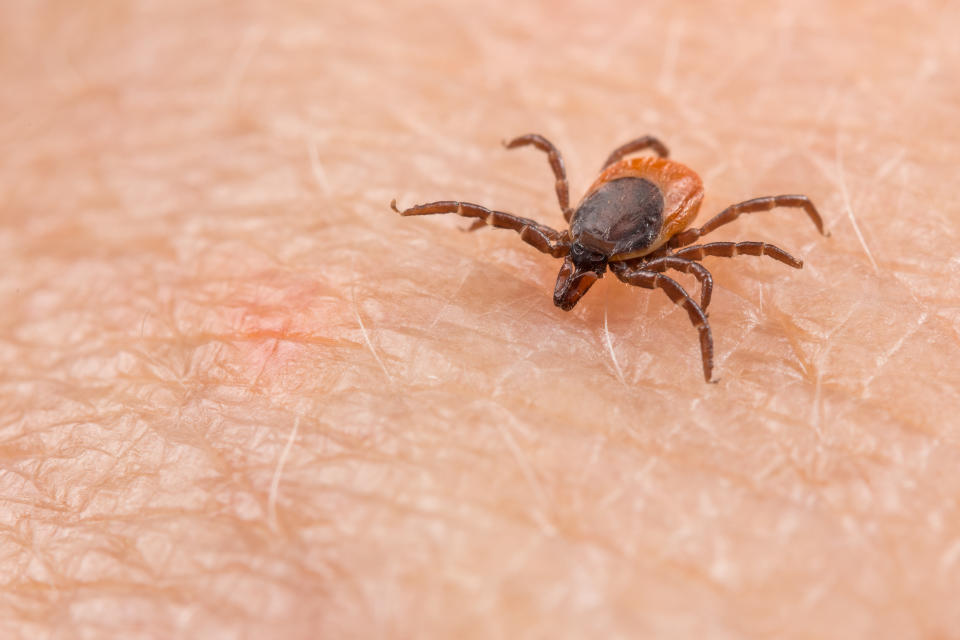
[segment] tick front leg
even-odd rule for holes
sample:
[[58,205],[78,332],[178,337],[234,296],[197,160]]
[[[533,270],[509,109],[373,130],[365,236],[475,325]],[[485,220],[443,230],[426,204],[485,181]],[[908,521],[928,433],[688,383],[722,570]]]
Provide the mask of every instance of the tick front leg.
[[712,380],[713,360],[713,341],[709,323],[703,311],[687,293],[679,283],[664,275],[640,269],[632,270],[625,266],[617,267],[614,262],[611,267],[617,277],[624,282],[632,285],[650,289],[661,289],[676,304],[686,310],[693,326],[698,330],[700,342],[704,379],[709,383],[716,382]]
[[608,157],[601,169],[605,169],[609,166],[620,160],[627,155],[644,150],[648,148],[653,148],[656,153],[661,157],[668,157],[669,151],[665,145],[656,138],[651,136],[647,135],[628,142],[615,149]]
[[568,253],[570,244],[567,232],[562,233],[528,218],[524,218],[503,212],[491,210],[480,205],[456,201],[441,201],[414,206],[401,211],[397,208],[395,198],[390,205],[393,210],[403,216],[423,215],[453,213],[465,217],[478,219],[477,221],[494,227],[514,230],[520,234],[521,239],[541,251],[556,257],[563,257]]
[[701,227],[686,230],[673,236],[669,243],[669,247],[682,247],[690,244],[719,227],[729,223],[738,218],[741,214],[772,210],[778,207],[791,207],[803,209],[822,235],[829,235],[824,229],[822,219],[811,200],[806,195],[781,195],[756,198],[736,204],[730,206],[709,220]]
[[558,201],[566,221],[569,222],[572,215],[572,211],[569,205],[569,186],[562,157],[557,149],[549,140],[538,134],[528,134],[515,138],[508,142],[504,142],[504,146],[508,149],[512,149],[528,145],[532,145],[547,153],[549,162],[556,179],[555,186]]
[[661,272],[670,269],[693,275],[699,282],[701,290],[700,308],[705,312],[712,298],[712,292],[713,282],[711,273],[702,265],[684,256],[673,255],[654,259],[639,265],[639,270]]
[[677,251],[671,255],[691,260],[702,260],[705,256],[733,257],[740,255],[767,256],[795,268],[799,269],[803,267],[803,261],[791,255],[778,247],[764,242],[719,242],[686,247]]

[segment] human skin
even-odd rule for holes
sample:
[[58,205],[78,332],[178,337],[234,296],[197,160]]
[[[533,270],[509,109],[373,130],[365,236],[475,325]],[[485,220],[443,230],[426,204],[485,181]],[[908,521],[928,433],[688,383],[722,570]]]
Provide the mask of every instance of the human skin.
[[[3,3],[0,7],[0,310],[0,636],[7,638],[582,638],[586,637],[960,638],[960,278],[956,124],[960,111],[960,9],[956,3],[734,3],[719,9],[665,2],[612,5],[391,3],[389,8],[343,3]],[[388,208],[444,199],[468,200],[562,227],[546,158],[533,148],[505,152],[499,141],[530,131],[546,135],[565,153],[574,204],[612,148],[637,135],[655,134],[706,182],[700,222],[730,203],[761,195],[804,192],[816,202],[832,235],[821,237],[800,210],[750,214],[708,238],[769,241],[806,260],[799,272],[767,258],[705,259],[717,284],[710,310],[718,384],[703,383],[696,331],[664,294],[625,286],[608,275],[568,314],[552,306],[552,289],[560,263],[499,229],[463,233],[470,222],[450,215],[402,219]]]

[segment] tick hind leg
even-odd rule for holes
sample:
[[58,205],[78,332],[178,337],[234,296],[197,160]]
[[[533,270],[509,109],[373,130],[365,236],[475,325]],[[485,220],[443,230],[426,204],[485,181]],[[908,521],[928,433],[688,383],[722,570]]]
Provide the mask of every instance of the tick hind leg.
[[716,382],[712,379],[713,361],[713,344],[712,335],[707,317],[701,308],[686,292],[680,284],[667,276],[640,268],[635,270],[625,266],[617,266],[613,263],[611,268],[619,279],[628,284],[650,289],[661,289],[676,304],[686,310],[693,326],[698,330],[701,350],[704,378],[708,382]]
[[527,134],[503,143],[508,150],[524,146],[531,145],[547,153],[549,162],[556,179],[555,186],[558,201],[566,221],[569,222],[572,215],[572,211],[569,205],[569,184],[566,176],[565,167],[562,157],[557,149],[549,140],[538,134]]
[[624,156],[650,148],[651,148],[661,157],[668,157],[669,152],[666,146],[656,138],[651,136],[647,135],[628,142],[615,149],[608,157],[601,169],[605,169],[609,166],[622,159]]
[[543,252],[556,257],[563,257],[568,253],[570,244],[568,234],[559,232],[533,220],[498,211],[494,211],[476,204],[456,201],[440,201],[414,206],[402,211],[397,208],[395,198],[391,203],[391,208],[402,216],[454,213],[465,217],[478,219],[477,222],[499,228],[511,229],[518,232],[522,240]]
[[814,205],[806,195],[781,195],[756,198],[729,206],[721,212],[706,222],[702,227],[689,229],[673,236],[669,243],[669,247],[682,247],[692,243],[702,236],[738,218],[741,214],[772,210],[778,207],[791,207],[803,209],[822,235],[829,235],[824,229],[822,219]]

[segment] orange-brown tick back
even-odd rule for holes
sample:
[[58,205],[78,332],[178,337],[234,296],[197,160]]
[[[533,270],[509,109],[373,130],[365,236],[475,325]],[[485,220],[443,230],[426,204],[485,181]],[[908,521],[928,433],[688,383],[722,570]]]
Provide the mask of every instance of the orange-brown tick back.
[[[720,242],[692,245],[698,238],[744,214],[781,207],[802,207],[821,233],[826,234],[816,208],[805,195],[785,195],[756,198],[728,207],[699,228],[688,228],[698,212],[703,195],[702,182],[695,172],[681,164],[667,159],[668,149],[658,140],[647,135],[622,145],[610,154],[599,176],[574,210],[569,207],[569,189],[563,160],[553,144],[538,134],[527,134],[504,144],[508,149],[531,145],[547,153],[556,181],[556,194],[570,230],[559,232],[535,221],[465,202],[439,201],[398,211],[395,199],[390,206],[403,216],[450,213],[477,219],[469,230],[488,225],[517,231],[523,240],[543,252],[564,260],[554,290],[554,304],[565,310],[571,310],[590,287],[609,268],[622,282],[650,289],[662,289],[673,302],[685,309],[699,333],[705,381],[712,381],[713,339],[705,312],[712,294],[712,275],[699,261],[707,256],[766,255],[795,268],[802,268],[802,261],[775,246],[759,242]],[[679,283],[662,273],[669,269],[694,275],[700,284],[700,303],[693,300]],[[659,157],[623,158],[648,148],[653,149]]]

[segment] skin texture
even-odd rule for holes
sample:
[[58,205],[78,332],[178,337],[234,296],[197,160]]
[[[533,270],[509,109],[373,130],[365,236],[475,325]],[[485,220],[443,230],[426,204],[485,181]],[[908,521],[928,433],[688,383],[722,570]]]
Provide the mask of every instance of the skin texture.
[[[956,638],[960,627],[960,277],[956,123],[960,114],[958,4],[930,3],[732,3],[720,11],[672,2],[610,4],[602,12],[581,4],[323,3],[176,2],[0,3],[0,454],[0,636],[7,638],[584,638]],[[769,241],[805,259],[801,272],[764,257],[706,258],[716,281],[711,311],[719,384],[703,383],[695,330],[661,292],[627,287],[607,274],[570,314],[555,308],[550,295],[560,263],[500,229],[461,233],[470,222],[450,215],[400,219],[387,204],[462,199],[562,226],[544,154],[531,148],[505,151],[499,141],[530,132],[546,134],[564,153],[575,203],[613,147],[641,134],[655,134],[705,181],[701,221],[729,204],[760,195],[807,193],[834,235],[823,239],[798,210],[746,215],[709,239]]]

